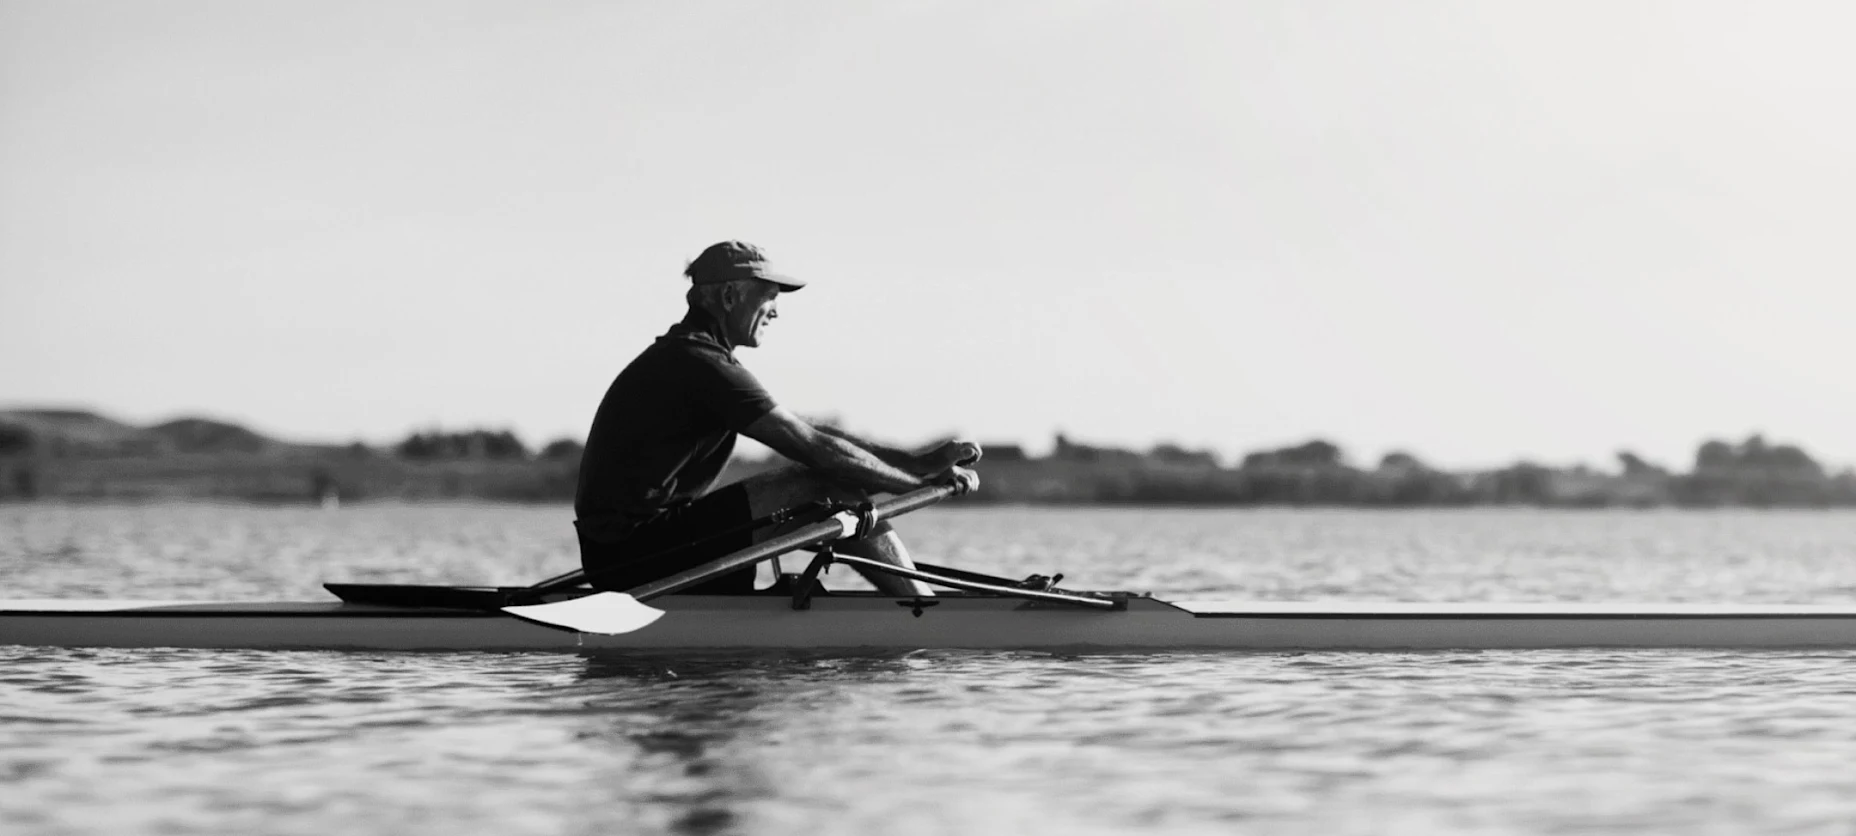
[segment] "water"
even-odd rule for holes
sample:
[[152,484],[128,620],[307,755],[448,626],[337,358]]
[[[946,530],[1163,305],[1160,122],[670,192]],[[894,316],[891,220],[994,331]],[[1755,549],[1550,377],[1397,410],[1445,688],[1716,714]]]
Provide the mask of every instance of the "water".
[[[0,831],[9,834],[222,833],[977,833],[1237,832],[1422,833],[1849,833],[1856,824],[1856,653],[1650,651],[1071,654],[992,652],[618,656],[0,649]],[[921,557],[1016,574],[1059,569],[1094,586],[1161,590],[1222,598],[1856,602],[1856,515],[1846,513],[1189,511],[934,509],[903,523]],[[565,508],[373,505],[337,511],[161,504],[153,507],[0,506],[0,597],[318,597],[321,580],[522,582],[572,566]]]

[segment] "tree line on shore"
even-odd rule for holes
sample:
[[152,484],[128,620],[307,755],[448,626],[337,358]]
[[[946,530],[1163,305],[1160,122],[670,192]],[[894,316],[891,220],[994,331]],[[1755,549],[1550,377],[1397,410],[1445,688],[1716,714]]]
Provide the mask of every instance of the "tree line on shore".
[[[1527,462],[1472,473],[1433,468],[1409,452],[1389,452],[1372,467],[1353,466],[1342,448],[1326,439],[1248,453],[1234,466],[1225,466],[1214,453],[1168,443],[1141,450],[1081,444],[1059,434],[1050,454],[1035,457],[1013,444],[987,445],[983,490],[961,501],[980,503],[1227,505],[1334,505],[1380,507],[1523,505],[1554,507],[1856,507],[1856,472],[1832,472],[1797,445],[1770,443],[1758,434],[1737,442],[1710,440],[1698,446],[1690,469],[1679,472],[1621,450],[1615,468],[1553,467]],[[304,445],[279,442],[226,423],[190,418],[138,429],[82,411],[0,412],[0,499],[202,497],[271,501],[460,498],[530,501],[571,500],[583,445],[573,438],[556,439],[534,450],[508,429],[420,430],[391,445]],[[784,464],[778,457],[734,461],[730,476],[741,476]]]
[[1044,459],[1007,459],[984,470],[989,495],[1002,501],[1235,505],[1268,504],[1388,507],[1510,505],[1553,507],[1856,507],[1856,472],[1833,473],[1794,444],[1771,444],[1755,434],[1737,443],[1712,439],[1699,446],[1693,468],[1683,473],[1650,463],[1631,451],[1619,451],[1614,471],[1585,466],[1555,467],[1529,462],[1472,472],[1438,470],[1408,452],[1389,452],[1373,467],[1353,467],[1340,447],[1324,439],[1246,454],[1236,467],[1220,467],[1214,455],[1163,444],[1146,453],[1074,444],[1060,437],[1053,453]]

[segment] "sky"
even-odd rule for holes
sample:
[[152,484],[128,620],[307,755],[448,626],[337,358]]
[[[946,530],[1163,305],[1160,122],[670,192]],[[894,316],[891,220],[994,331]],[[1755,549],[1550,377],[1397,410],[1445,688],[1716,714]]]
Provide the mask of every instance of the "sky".
[[1763,433],[1837,464],[1856,463],[1856,246],[1855,6],[1837,2],[1357,0],[1254,2],[752,2],[0,0],[0,406],[86,406],[135,423],[204,414],[297,440],[389,442],[420,428],[511,427],[532,443],[582,435],[611,377],[683,312],[683,266],[709,242],[748,239],[810,286],[785,298],[762,347],[739,354],[784,405],[877,437],[911,443],[950,433],[1047,450],[1053,435],[1138,449],[1164,440],[1226,455],[1327,437],[1364,465],[1395,448],[1448,467],[1609,462],[1620,448],[1684,468],[1702,439]]

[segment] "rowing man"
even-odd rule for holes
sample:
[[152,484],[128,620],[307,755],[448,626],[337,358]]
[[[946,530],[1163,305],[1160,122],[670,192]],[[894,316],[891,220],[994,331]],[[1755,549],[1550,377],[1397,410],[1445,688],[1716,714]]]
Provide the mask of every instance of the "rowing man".
[[[801,289],[805,283],[773,270],[758,247],[732,240],[706,248],[687,268],[689,312],[627,366],[612,383],[597,410],[583,454],[575,506],[583,567],[595,587],[622,591],[735,552],[783,532],[749,524],[777,512],[821,501],[860,502],[874,494],[904,492],[932,484],[955,483],[964,491],[978,487],[978,475],[968,467],[981,457],[978,444],[953,440],[917,453],[880,445],[835,428],[811,424],[780,405],[734,355],[737,348],[759,346],[767,326],[777,317],[777,297]],[[739,435],[747,435],[798,464],[713,490]],[[902,541],[888,523],[879,523],[866,537],[837,543],[840,552],[907,568],[915,567]],[[900,596],[931,595],[927,587],[906,578],[870,570],[864,576],[883,593]],[[751,592],[755,573],[750,567],[690,589],[704,594]]]

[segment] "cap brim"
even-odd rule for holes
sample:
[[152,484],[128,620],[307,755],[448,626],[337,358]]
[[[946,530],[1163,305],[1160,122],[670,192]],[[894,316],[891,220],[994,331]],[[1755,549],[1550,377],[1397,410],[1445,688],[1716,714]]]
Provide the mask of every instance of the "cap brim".
[[715,284],[738,280],[751,279],[774,283],[786,292],[796,291],[805,287],[806,282],[787,275],[771,271],[760,265],[738,265],[729,269],[703,273],[690,277],[695,284]]
[[797,291],[805,287],[806,282],[785,275],[765,272],[759,272],[756,277],[762,280],[771,282],[780,287],[782,291],[787,292]]

